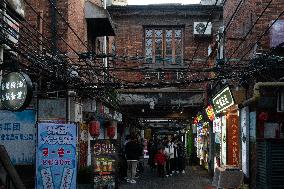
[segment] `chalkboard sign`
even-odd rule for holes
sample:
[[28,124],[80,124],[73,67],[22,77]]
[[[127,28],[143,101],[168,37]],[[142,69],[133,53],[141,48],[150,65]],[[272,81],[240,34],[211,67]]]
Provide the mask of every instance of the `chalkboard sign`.
[[115,186],[116,156],[117,151],[115,143],[116,140],[104,139],[98,139],[100,140],[92,141],[91,145],[92,147],[92,153],[94,176],[94,188],[106,187],[109,189],[114,188]]

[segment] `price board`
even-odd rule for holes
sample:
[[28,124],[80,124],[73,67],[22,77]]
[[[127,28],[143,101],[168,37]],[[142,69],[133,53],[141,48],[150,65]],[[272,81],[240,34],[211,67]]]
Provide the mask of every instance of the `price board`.
[[221,112],[227,108],[233,105],[234,103],[234,101],[230,90],[229,87],[227,87],[220,92],[214,97],[213,96],[213,100],[214,110],[217,112],[215,113],[219,113]]
[[100,140],[92,141],[91,147],[92,145],[92,161],[94,173],[94,188],[98,188],[102,187],[113,188],[115,187],[115,176],[116,155],[117,151],[115,143],[115,140],[107,139],[98,139]]

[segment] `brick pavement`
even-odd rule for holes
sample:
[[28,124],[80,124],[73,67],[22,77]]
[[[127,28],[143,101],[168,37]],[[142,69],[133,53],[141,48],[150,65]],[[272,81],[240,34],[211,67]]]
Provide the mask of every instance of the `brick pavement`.
[[155,173],[151,172],[148,168],[146,168],[144,173],[142,174],[140,178],[136,179],[137,183],[135,184],[129,184],[131,183],[124,184],[119,187],[119,189],[203,189],[207,186],[211,184],[211,179],[207,172],[202,168],[199,166],[188,166],[186,169],[186,174],[176,174],[171,177],[165,178],[161,178],[157,177]]

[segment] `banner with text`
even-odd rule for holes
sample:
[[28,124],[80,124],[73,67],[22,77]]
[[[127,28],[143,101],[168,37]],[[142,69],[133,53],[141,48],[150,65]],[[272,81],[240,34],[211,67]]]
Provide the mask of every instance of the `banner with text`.
[[36,169],[37,173],[37,189],[76,189],[76,174],[77,176],[76,153],[77,129],[75,124],[65,124],[43,123],[38,124],[38,135],[37,158],[37,165]]
[[35,145],[36,137],[35,120],[36,118],[34,110],[25,110],[21,112],[0,111],[0,144],[4,145],[10,157],[13,164],[18,165],[34,164],[35,160]]

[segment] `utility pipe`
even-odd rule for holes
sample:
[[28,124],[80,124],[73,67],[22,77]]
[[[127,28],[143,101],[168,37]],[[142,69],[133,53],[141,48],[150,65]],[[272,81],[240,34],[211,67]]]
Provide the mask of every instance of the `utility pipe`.
[[254,85],[253,93],[253,97],[244,101],[241,105],[243,107],[247,106],[252,103],[258,101],[260,97],[260,88],[265,87],[284,87],[284,82],[259,82]]

